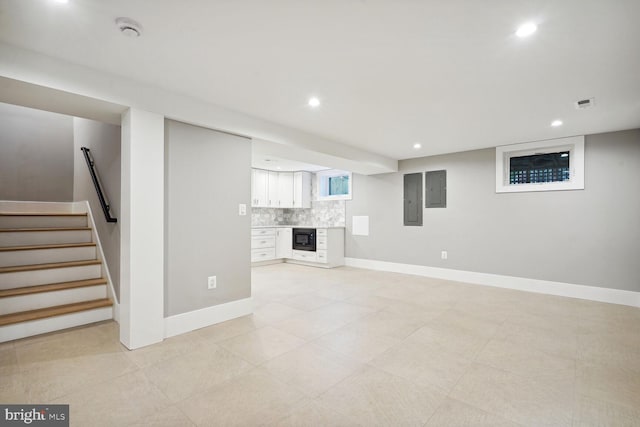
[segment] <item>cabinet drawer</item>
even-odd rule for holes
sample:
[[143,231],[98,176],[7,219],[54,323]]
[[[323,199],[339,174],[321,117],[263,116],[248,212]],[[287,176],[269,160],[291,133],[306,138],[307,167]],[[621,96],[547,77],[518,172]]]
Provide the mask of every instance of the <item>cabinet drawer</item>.
[[251,248],[253,249],[266,248],[275,248],[275,236],[268,236],[266,237],[256,237],[252,238],[251,244]]
[[316,252],[306,251],[298,251],[294,250],[292,256],[294,260],[307,261],[312,262],[316,262],[317,260]]
[[252,237],[269,236],[274,236],[275,234],[275,228],[254,228],[256,229],[252,229]]
[[327,237],[325,236],[318,236],[316,241],[317,249],[322,250],[326,250],[327,248]]
[[316,252],[317,258],[317,262],[322,263],[327,263],[327,252],[323,250]]
[[262,249],[255,249],[251,251],[251,262],[257,262],[262,261],[271,260],[275,259],[275,248],[264,248]]
[[316,228],[316,232],[317,236],[327,236],[327,229],[319,229],[321,228],[317,229]]

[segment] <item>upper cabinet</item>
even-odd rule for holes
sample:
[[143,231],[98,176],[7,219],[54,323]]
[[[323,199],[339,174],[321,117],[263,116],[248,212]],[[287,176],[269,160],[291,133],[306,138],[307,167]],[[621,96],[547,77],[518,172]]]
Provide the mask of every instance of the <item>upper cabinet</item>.
[[303,171],[299,172],[295,172],[293,176],[293,208],[311,208],[311,173]]
[[264,207],[268,206],[268,182],[269,180],[268,171],[259,169],[252,169],[252,207]]
[[252,169],[252,207],[291,208],[311,208],[311,173],[306,171],[296,172],[280,172],[268,171],[260,169]]

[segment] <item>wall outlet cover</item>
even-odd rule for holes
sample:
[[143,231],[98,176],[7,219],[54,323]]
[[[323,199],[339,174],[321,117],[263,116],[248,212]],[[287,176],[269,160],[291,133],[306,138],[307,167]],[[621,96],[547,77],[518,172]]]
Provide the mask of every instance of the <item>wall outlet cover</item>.
[[245,204],[239,204],[239,215],[241,216],[245,216],[247,213],[247,205]]
[[208,279],[208,289],[215,289],[217,286],[217,277],[215,276],[209,276]]
[[448,252],[446,251],[441,251],[441,258],[442,260],[446,260],[448,257]]

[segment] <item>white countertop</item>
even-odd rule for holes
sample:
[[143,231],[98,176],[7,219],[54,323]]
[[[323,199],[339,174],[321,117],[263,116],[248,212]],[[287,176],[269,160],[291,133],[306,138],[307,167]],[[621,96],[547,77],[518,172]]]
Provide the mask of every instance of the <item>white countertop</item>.
[[266,228],[317,228],[326,228],[324,229],[333,228],[340,228],[344,229],[346,227],[344,226],[327,226],[305,225],[267,225],[265,226],[252,226],[251,228],[257,229]]

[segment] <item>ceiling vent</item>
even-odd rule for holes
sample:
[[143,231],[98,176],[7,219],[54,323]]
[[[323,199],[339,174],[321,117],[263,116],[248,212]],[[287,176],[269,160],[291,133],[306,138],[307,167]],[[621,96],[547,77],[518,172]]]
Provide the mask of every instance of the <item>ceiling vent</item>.
[[590,99],[585,99],[579,100],[574,103],[576,109],[584,109],[589,108],[594,106],[595,102],[595,98],[588,98]]
[[130,37],[140,37],[142,33],[142,26],[135,21],[129,18],[124,17],[116,18],[116,24],[119,29],[123,35]]

